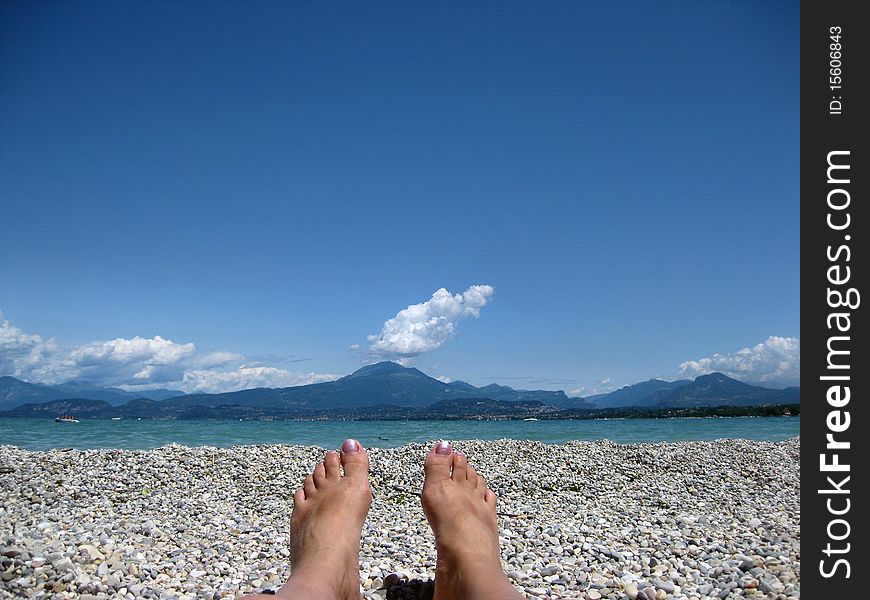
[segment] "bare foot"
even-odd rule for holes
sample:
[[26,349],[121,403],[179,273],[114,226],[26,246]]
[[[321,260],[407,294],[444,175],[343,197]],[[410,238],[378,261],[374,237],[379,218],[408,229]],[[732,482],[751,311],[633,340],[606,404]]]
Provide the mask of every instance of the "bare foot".
[[437,557],[434,600],[497,600],[522,598],[510,583],[501,566],[496,511],[496,496],[487,486],[485,480],[468,463],[464,454],[454,452],[448,442],[440,442],[430,452],[425,463],[425,479],[422,494],[423,510],[435,534]]
[[317,464],[313,473],[304,480],[303,487],[295,492],[291,524],[291,575],[286,584],[278,591],[277,596],[289,599],[360,600],[359,555],[361,529],[372,500],[368,478],[369,462],[364,448],[354,440],[345,440],[340,453],[328,452],[323,462]]

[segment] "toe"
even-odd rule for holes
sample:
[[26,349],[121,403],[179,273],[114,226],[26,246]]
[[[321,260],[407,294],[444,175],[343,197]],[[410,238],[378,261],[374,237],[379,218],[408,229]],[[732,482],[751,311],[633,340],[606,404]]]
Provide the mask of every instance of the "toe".
[[488,489],[487,488],[484,496],[484,500],[488,503],[492,503],[494,505],[496,501],[496,496],[492,490]]
[[466,473],[466,479],[471,483],[472,487],[476,487],[477,483],[478,475],[475,469],[468,463]]
[[303,488],[299,488],[294,494],[294,507],[302,504],[305,500],[305,492]]
[[353,478],[362,478],[367,479],[369,471],[369,460],[366,451],[358,441],[352,439],[348,439],[342,444],[340,460],[344,468],[345,476]]
[[319,462],[315,467],[313,475],[314,482],[316,487],[319,488],[325,484],[326,480],[326,470],[323,462]]
[[488,491],[486,482],[484,476],[477,475],[476,489],[480,491],[482,490],[485,497],[485,492]]
[[338,453],[334,451],[330,451],[325,455],[324,463],[327,479],[335,479],[341,476],[341,472],[340,458]]
[[303,487],[304,493],[306,498],[310,498],[316,489],[313,476],[309,474],[305,479],[303,483]]
[[453,456],[452,473],[452,480],[466,483],[468,470],[467,457],[462,453],[454,452]]
[[425,477],[426,481],[433,481],[449,479],[451,466],[453,461],[452,447],[449,442],[443,441],[435,445],[430,451],[425,461],[424,465]]

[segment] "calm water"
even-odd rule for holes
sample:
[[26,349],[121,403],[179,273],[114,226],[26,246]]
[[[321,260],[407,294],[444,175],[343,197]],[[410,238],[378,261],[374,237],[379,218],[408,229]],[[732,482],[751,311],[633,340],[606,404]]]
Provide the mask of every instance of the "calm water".
[[368,421],[364,422],[214,421],[84,420],[76,424],[55,423],[52,419],[0,419],[0,445],[12,445],[31,450],[58,448],[104,448],[147,449],[169,444],[225,446],[252,444],[299,444],[335,448],[347,437],[353,437],[370,447],[391,447],[436,439],[458,440],[469,439],[527,439],[559,444],[571,440],[593,440],[606,439],[619,443],[626,443],[733,438],[778,441],[799,435],[800,416],[703,419],[658,419],[527,421]]

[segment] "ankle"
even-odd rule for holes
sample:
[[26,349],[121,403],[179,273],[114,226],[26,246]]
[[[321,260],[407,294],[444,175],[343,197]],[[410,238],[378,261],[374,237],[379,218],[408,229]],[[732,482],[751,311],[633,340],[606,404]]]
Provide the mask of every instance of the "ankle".
[[486,600],[493,599],[502,600],[515,597],[516,591],[500,565],[484,564],[472,564],[464,563],[452,564],[439,558],[439,562],[435,574],[435,600],[459,598],[472,598],[476,600]]
[[507,577],[502,568],[499,556],[486,556],[479,553],[450,551],[438,549],[438,561],[435,572],[443,578],[454,579],[458,577],[465,581],[482,581],[493,582],[503,578],[507,581]]
[[291,600],[307,598],[321,598],[327,600],[347,600],[360,598],[358,570],[355,579],[349,574],[345,574],[336,580],[334,569],[299,569],[292,572],[288,580],[276,593],[276,597]]
[[453,565],[460,568],[464,571],[472,570],[477,571],[494,571],[503,572],[501,565],[501,557],[497,546],[490,549],[483,549],[479,547],[467,548],[462,545],[452,544],[441,544],[436,538],[436,550],[439,561],[447,565]]

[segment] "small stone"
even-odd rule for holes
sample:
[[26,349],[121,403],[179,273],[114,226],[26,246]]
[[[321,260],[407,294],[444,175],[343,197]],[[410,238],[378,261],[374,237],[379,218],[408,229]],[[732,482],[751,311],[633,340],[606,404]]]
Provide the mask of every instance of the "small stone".
[[64,557],[59,559],[52,561],[52,566],[56,571],[61,572],[73,571],[75,567],[72,561],[68,557]]

